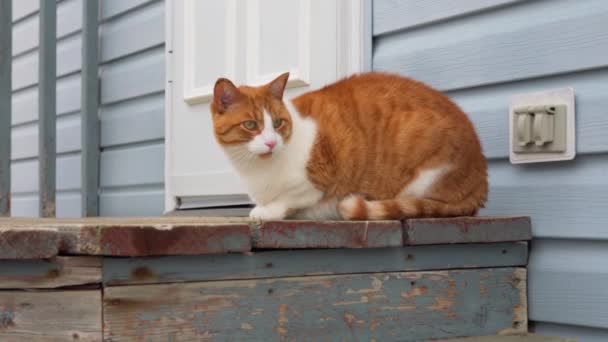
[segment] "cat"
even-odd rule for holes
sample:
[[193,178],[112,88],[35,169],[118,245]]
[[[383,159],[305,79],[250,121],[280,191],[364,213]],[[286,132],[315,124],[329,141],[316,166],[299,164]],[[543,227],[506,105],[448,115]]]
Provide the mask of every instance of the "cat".
[[390,73],[371,72],[353,75],[321,88],[298,96],[285,102],[283,96],[289,73],[284,73],[267,84],[256,87],[243,85],[239,87],[226,78],[219,78],[215,84],[211,109],[215,138],[242,179],[255,206],[250,213],[251,218],[261,220],[299,219],[320,220],[391,220],[420,217],[474,216],[484,206],[488,194],[487,165],[479,139],[471,122],[463,111],[444,94],[418,81]]

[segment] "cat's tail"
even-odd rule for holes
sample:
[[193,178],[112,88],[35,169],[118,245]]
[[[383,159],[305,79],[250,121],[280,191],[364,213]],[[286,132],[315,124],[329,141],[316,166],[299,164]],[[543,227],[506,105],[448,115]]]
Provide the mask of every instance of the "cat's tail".
[[483,204],[473,199],[461,201],[457,203],[447,203],[430,199],[414,197],[405,197],[386,200],[370,201],[365,200],[362,196],[356,195],[350,195],[339,202],[338,206],[338,210],[344,220],[396,220],[408,218],[435,217],[474,216]]

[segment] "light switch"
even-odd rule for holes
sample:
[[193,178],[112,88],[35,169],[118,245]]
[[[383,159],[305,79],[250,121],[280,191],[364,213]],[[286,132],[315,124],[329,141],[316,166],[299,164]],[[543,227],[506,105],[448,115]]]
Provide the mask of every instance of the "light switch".
[[510,114],[510,159],[512,163],[523,163],[574,159],[575,151],[574,91],[570,88],[560,90],[515,96],[511,99]]
[[554,134],[554,112],[546,111],[540,111],[534,113],[533,120],[533,138],[535,145],[541,147],[549,143],[553,142]]
[[526,111],[521,113],[517,113],[517,124],[516,128],[517,132],[516,131],[517,137],[517,144],[522,147],[532,143],[532,115]]

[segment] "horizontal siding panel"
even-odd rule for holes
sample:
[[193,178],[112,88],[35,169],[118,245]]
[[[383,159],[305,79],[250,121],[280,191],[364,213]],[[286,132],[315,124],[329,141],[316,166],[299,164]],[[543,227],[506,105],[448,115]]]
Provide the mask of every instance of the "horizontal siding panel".
[[19,0],[15,1],[13,0],[12,9],[12,18],[13,22],[17,21],[25,17],[37,12],[39,9],[39,0]]
[[[61,40],[57,43],[57,75],[60,77],[80,70],[81,66],[81,37],[79,33],[78,35],[68,37]],[[36,85],[38,81],[38,51],[33,51],[29,53],[14,59],[13,64],[13,70],[12,85],[13,91]]]
[[164,180],[164,144],[156,144],[106,151],[102,151],[100,163],[100,183],[101,187],[114,187],[153,184],[163,184]]
[[104,24],[102,26],[100,41],[101,47],[101,59],[103,62],[111,60],[143,50],[156,46],[162,45],[164,42],[165,27],[164,22],[165,9],[163,1],[144,8],[132,14]]
[[[13,162],[11,166],[12,177],[11,178],[11,190],[13,194],[26,193],[34,193],[38,192],[39,186],[38,182],[39,176],[39,165],[38,160],[28,160],[24,161]],[[76,190],[80,188],[81,182],[81,159],[79,154],[77,155],[61,155],[57,157],[57,163],[56,182],[57,190]]]
[[[80,90],[81,78],[79,73],[67,76],[57,79],[57,90],[56,107],[57,115],[61,115],[75,112],[80,110],[81,104]],[[13,125],[22,124],[38,120],[38,87],[34,88],[28,88],[17,92],[13,94],[12,103],[13,113],[12,121]]]
[[606,177],[606,168],[608,164],[608,154],[579,157],[574,161],[555,163],[544,163],[525,165],[512,165],[507,161],[494,161],[489,164],[490,182],[489,200],[486,208],[482,210],[481,215],[528,215],[532,217],[532,227],[534,236],[539,237],[608,239],[608,177]]
[[[74,115],[62,116],[57,119],[56,148],[58,153],[75,152],[80,151],[81,147],[81,139],[80,112]],[[11,132],[12,136],[11,153],[12,160],[18,159],[29,158],[38,156],[38,125],[36,121],[35,123],[13,128]]]
[[151,3],[156,2],[156,0],[102,0],[101,3],[101,17],[105,20],[110,18],[124,13],[138,7]]
[[129,216],[153,216],[162,214],[164,209],[164,190],[159,187],[144,190],[138,189],[139,190],[120,189],[113,191],[103,190],[100,194],[100,216],[116,216],[120,217]]
[[[57,9],[57,37],[60,38],[73,33],[80,31],[82,26],[82,0],[70,0],[59,3]],[[29,50],[37,48],[39,44],[39,16],[35,15],[17,24],[13,28],[13,55],[17,55]],[[20,2],[20,0],[13,2],[15,3]]]
[[160,139],[164,137],[164,94],[151,95],[153,96],[139,98],[102,108],[100,116],[101,124],[101,146],[106,147],[123,144]]
[[534,332],[537,334],[547,336],[557,336],[567,338],[577,339],[578,342],[604,342],[608,341],[608,329],[604,329],[592,328],[568,325],[556,324],[541,322],[534,322]]
[[507,114],[509,109],[509,99],[512,95],[533,92],[569,87],[573,87],[576,94],[576,114],[577,154],[608,152],[608,117],[605,112],[608,107],[608,69],[602,69],[560,76],[543,78],[451,92],[447,94],[460,105],[463,110],[467,113],[475,125],[480,136],[485,154],[488,158],[509,158],[509,127]]
[[161,48],[147,51],[143,53],[108,64],[102,67],[101,82],[101,104],[107,104],[164,91],[165,79],[164,50]]
[[[58,191],[56,197],[57,213],[57,217],[80,217],[81,213],[81,198],[79,193]],[[11,215],[17,217],[38,217],[39,205],[39,199],[37,194],[32,195],[13,195],[11,202]]]
[[608,328],[608,252],[608,241],[590,241],[534,240],[529,265],[529,319],[547,322],[604,328]]
[[447,2],[443,0],[427,0],[423,1],[415,0],[373,0],[373,35],[379,35],[394,31],[406,29],[472,13],[522,1],[523,0],[478,0],[456,1]]
[[[537,19],[523,27],[514,22],[501,27],[499,32],[491,33],[482,26],[477,26],[477,31],[485,35],[468,38],[459,37],[460,28],[456,25],[443,25],[441,34],[425,37],[424,30],[415,31],[426,40],[412,39],[406,34],[377,40],[373,62],[376,70],[395,72],[421,80],[441,90],[457,89],[528,78],[602,67],[608,65],[608,60],[604,56],[608,55],[608,30],[600,29],[606,26],[605,19],[608,14],[608,3],[589,1],[589,6],[577,6],[587,8],[581,15],[571,12],[561,20],[557,20],[546,12],[531,12]],[[554,8],[565,1],[548,1],[543,3],[548,8]],[[502,11],[490,12],[497,15]],[[588,13],[590,7],[596,10]],[[567,11],[561,7],[558,11]],[[488,13],[485,17],[494,17]],[[488,23],[496,27],[496,23]]]

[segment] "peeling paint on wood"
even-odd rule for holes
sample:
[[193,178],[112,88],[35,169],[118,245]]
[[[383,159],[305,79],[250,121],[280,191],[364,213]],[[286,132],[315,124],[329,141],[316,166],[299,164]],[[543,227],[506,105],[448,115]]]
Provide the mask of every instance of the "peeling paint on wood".
[[525,281],[517,281],[526,270],[513,268],[492,269],[386,273],[306,277],[179,284],[111,287],[105,289],[104,302],[104,337],[112,341],[129,341],[135,339],[150,341],[168,341],[173,335],[185,340],[289,340],[308,341],[331,340],[412,340],[469,336],[490,335],[517,326],[517,331],[526,332],[527,324],[516,311],[526,290]]
[[402,246],[402,234],[401,223],[396,221],[276,221],[274,222],[263,222],[258,230],[254,230],[253,236],[254,240],[253,245],[257,248],[270,248],[274,249],[293,248],[369,248]]
[[531,228],[531,222],[529,217],[461,217],[457,218],[443,218],[411,219],[404,222],[404,245],[417,245],[459,243],[498,242],[515,241],[526,241],[532,239]]
[[102,324],[101,291],[96,290],[80,291],[29,292],[15,291],[0,291],[0,341],[7,342],[38,341],[44,342],[55,341],[102,341]]
[[16,229],[5,227],[0,223],[0,259],[38,259],[49,258],[57,255],[59,247],[59,236],[56,229],[48,228],[26,228]]
[[101,281],[101,258],[81,256],[82,257],[58,257],[48,260],[5,260],[0,263],[0,289],[56,288],[70,286],[90,284],[99,284]]
[[0,227],[6,227],[7,232],[20,232],[26,229],[38,229],[54,232],[55,236],[49,236],[48,245],[54,244],[61,254],[127,256],[192,255],[238,252],[245,252],[251,249],[250,227],[247,222],[237,223],[213,223],[213,220],[194,220],[190,218],[170,218],[112,219],[93,218],[76,220],[26,219],[0,219]]
[[[57,219],[0,219],[0,226],[6,234],[23,234],[24,229],[45,230],[47,249],[58,250],[49,254],[33,254],[32,258],[53,256],[58,254],[125,256],[200,255],[250,251],[251,249],[368,248],[400,247],[404,242],[408,245],[504,242],[530,240],[530,218],[460,218],[409,220],[403,224],[398,221],[331,221],[327,222],[295,221],[264,222],[259,225],[247,219],[239,218],[183,217],[117,218]],[[19,258],[19,252],[14,252],[6,258]],[[18,250],[23,243],[17,241],[15,246],[9,247]]]
[[388,272],[490,267],[522,266],[527,264],[528,254],[527,243],[522,242],[498,244],[437,245],[430,248],[426,246],[417,246],[375,249],[326,249],[310,251],[302,250],[267,251],[242,254],[161,257],[157,258],[103,258],[103,280],[105,285],[144,284],[237,279],[251,279],[275,277]]

